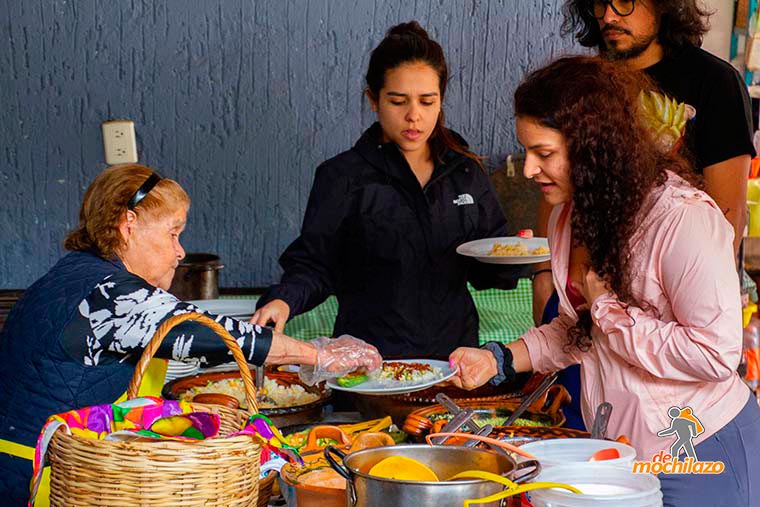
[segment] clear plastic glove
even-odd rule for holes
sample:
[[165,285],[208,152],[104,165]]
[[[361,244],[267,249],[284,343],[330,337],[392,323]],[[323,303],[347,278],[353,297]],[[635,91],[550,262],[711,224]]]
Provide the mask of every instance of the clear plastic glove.
[[316,348],[317,360],[315,365],[301,365],[299,373],[300,378],[309,386],[325,380],[343,376],[363,366],[369,374],[379,369],[382,364],[382,358],[375,347],[359,339],[349,335],[343,335],[337,338],[321,337],[308,342]]

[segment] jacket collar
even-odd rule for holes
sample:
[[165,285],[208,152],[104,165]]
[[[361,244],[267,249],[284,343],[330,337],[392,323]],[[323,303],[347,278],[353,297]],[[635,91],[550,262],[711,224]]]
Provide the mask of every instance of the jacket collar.
[[[379,123],[376,122],[364,132],[353,148],[357,153],[371,165],[380,171],[402,181],[407,181],[409,177],[413,176],[409,167],[398,147],[394,142],[382,142],[382,131]],[[437,163],[431,181],[457,168],[468,158],[447,148]],[[448,130],[464,147],[468,146],[464,139],[456,132]]]

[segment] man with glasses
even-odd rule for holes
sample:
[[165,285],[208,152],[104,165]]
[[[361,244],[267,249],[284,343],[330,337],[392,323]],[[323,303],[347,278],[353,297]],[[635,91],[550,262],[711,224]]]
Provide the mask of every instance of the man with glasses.
[[[754,155],[751,105],[747,90],[740,75],[731,65],[700,48],[703,36],[708,30],[708,13],[701,9],[696,0],[568,0],[564,6],[565,20],[563,27],[565,33],[573,33],[582,46],[597,48],[602,57],[621,61],[630,68],[643,70],[662,90],[661,98],[673,98],[676,109],[684,104],[680,119],[685,121],[680,138],[672,139],[671,146],[686,145],[684,153],[693,161],[695,169],[705,177],[705,189],[721,208],[735,229],[734,247],[737,252],[746,223],[746,187],[751,159]],[[670,110],[666,107],[662,114],[670,115]]]
[[[750,161],[754,155],[751,105],[747,90],[740,75],[731,65],[701,49],[702,37],[708,31],[707,13],[698,6],[696,0],[567,0],[564,6],[565,21],[563,27],[564,33],[573,33],[582,46],[597,48],[601,56],[620,61],[631,68],[643,70],[664,92],[656,97],[648,97],[647,105],[663,118],[653,128],[666,131],[665,146],[681,150],[694,164],[696,171],[704,176],[705,189],[721,208],[735,229],[734,248],[738,252],[746,222],[746,192]],[[534,319],[538,323],[553,289],[551,274],[547,263],[534,268]],[[545,235],[550,209],[542,204],[538,218],[537,235]]]

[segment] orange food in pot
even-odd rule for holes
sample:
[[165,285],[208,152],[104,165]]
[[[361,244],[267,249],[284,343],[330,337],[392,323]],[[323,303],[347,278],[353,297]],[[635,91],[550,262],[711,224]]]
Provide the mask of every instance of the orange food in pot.
[[345,490],[346,488],[346,480],[331,468],[320,468],[301,474],[298,480],[300,484],[311,486],[317,486],[327,488]]
[[369,475],[389,479],[413,481],[438,482],[439,480],[434,471],[424,464],[414,459],[401,456],[391,456],[380,461],[374,465],[369,471]]

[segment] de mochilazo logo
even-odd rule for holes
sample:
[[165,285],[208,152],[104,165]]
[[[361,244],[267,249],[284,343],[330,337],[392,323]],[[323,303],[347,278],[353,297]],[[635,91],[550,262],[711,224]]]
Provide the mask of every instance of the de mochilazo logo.
[[[663,450],[656,454],[648,461],[635,461],[633,467],[633,473],[674,474],[720,474],[726,469],[723,461],[699,461],[692,440],[703,433],[705,428],[689,406],[682,408],[674,406],[668,410],[668,416],[672,419],[669,427],[657,432],[658,437],[675,437],[668,454]],[[680,462],[679,455],[683,449],[686,458]]]

